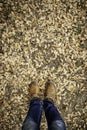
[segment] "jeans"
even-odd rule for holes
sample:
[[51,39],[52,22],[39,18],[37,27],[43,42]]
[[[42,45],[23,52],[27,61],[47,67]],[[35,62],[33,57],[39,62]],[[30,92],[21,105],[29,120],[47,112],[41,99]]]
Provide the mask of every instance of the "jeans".
[[27,115],[23,123],[22,130],[40,130],[40,124],[42,112],[42,109],[43,107],[45,112],[45,114],[47,121],[48,126],[48,130],[66,130],[66,127],[64,122],[59,113],[57,109],[52,102],[50,102],[46,100],[43,101],[43,106],[42,108],[42,102],[38,99],[35,99],[30,102],[30,107]]

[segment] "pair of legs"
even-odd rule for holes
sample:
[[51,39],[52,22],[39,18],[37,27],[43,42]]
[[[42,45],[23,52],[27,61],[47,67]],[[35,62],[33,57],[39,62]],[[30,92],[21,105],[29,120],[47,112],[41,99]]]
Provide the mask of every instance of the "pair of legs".
[[[42,102],[38,95],[39,95],[39,91],[36,90],[35,87],[31,87],[32,91],[31,89],[30,91],[32,98],[30,102],[30,105],[28,113],[24,121],[22,128],[22,130],[40,130],[40,123],[41,119],[42,111],[44,108],[46,119],[47,119],[48,129],[49,130],[66,130],[65,125],[65,124],[58,111],[54,104],[54,102],[55,92],[54,87],[52,83],[48,83],[48,86],[46,90],[45,88],[45,97],[42,105]],[[49,96],[50,95],[52,96]]]

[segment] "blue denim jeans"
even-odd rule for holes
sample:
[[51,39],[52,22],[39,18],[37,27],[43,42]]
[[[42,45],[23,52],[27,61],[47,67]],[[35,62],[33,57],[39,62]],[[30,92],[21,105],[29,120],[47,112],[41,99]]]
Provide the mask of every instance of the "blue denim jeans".
[[43,105],[42,107],[42,102],[38,99],[34,99],[36,100],[32,100],[30,103],[30,107],[27,115],[23,123],[22,130],[40,130],[40,124],[42,112],[43,107],[44,108],[45,114],[47,121],[48,126],[48,130],[66,130],[66,127],[64,122],[59,113],[57,109],[54,105],[54,104],[46,100],[44,100]]

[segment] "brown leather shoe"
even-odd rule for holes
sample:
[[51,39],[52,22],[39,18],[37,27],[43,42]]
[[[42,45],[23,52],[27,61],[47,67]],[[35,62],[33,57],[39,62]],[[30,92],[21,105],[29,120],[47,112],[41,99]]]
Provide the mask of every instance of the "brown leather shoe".
[[48,80],[45,85],[44,99],[54,103],[55,99],[56,91],[55,85],[52,83],[54,82],[52,82],[49,80]]
[[41,98],[38,96],[40,95],[40,91],[38,86],[36,82],[34,81],[30,83],[29,88],[29,92],[31,99]]

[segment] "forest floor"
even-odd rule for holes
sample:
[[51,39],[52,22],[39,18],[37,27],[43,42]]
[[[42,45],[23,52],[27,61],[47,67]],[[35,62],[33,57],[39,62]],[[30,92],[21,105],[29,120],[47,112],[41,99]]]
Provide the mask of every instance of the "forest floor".
[[[86,41],[87,35],[87,31],[86,26],[87,28],[86,17],[86,11],[87,5],[86,0],[26,0],[1,0],[0,3],[0,55],[1,59],[0,66],[0,82],[1,80],[0,89],[0,109],[1,115],[0,120],[1,118],[0,130],[21,130],[21,127],[28,110],[29,98],[28,90],[28,86],[31,81],[37,80],[43,97],[44,85],[48,78],[53,81],[57,87],[57,91],[56,96],[57,99],[55,103],[61,114],[66,124],[68,130],[87,130],[87,39]],[[46,130],[47,128],[46,120],[43,113],[42,121],[41,126],[41,130]]]

